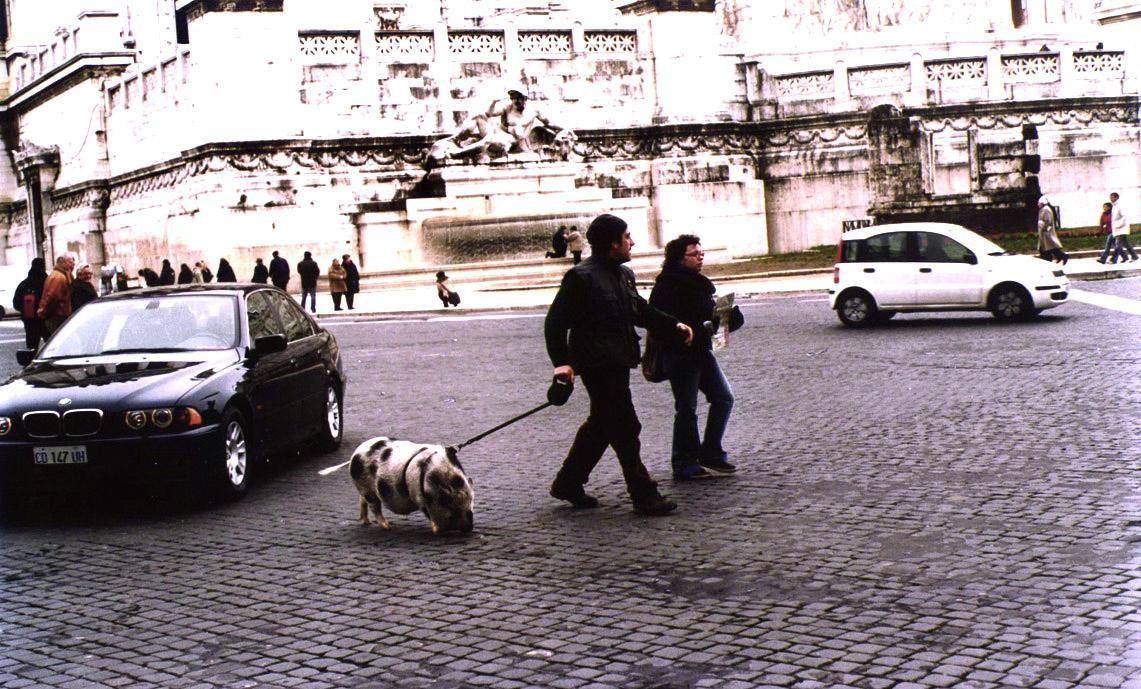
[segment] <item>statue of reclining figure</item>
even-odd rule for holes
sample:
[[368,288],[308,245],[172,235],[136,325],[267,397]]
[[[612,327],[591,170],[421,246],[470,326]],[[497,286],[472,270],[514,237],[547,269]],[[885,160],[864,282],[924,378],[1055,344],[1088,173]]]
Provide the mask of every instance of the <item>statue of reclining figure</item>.
[[424,166],[428,171],[451,160],[464,160],[477,164],[486,164],[496,159],[507,158],[520,161],[540,160],[544,157],[566,160],[570,157],[576,137],[573,131],[554,124],[536,108],[527,109],[525,95],[516,90],[510,90],[508,99],[495,100],[485,112],[468,117],[452,134],[435,142],[426,152]]

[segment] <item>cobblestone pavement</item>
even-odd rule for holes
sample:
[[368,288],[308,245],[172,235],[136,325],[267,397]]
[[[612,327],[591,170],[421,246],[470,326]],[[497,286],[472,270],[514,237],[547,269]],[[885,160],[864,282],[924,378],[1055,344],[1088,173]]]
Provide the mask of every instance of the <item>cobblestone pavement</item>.
[[[1002,325],[983,314],[901,317],[867,332],[842,329],[819,295],[763,298],[744,307],[748,323],[721,358],[737,398],[726,446],[742,469],[736,477],[677,485],[668,480],[669,387],[635,382],[647,464],[681,506],[670,518],[644,518],[631,514],[613,456],[607,454],[589,486],[604,501],[600,510],[576,511],[547,497],[546,489],[586,408],[581,389],[564,408],[547,410],[465,449],[461,455],[478,491],[475,534],[434,538],[422,516],[394,517],[391,532],[356,524],[356,498],[346,471],[320,478],[316,470],[343,460],[358,442],[375,434],[456,443],[540,402],[549,376],[537,317],[336,324],[353,382],[347,400],[348,434],[342,451],[275,463],[243,501],[223,507],[118,499],[35,504],[22,520],[0,528],[0,687],[621,687],[625,688],[886,687],[1141,687],[1141,446],[1138,442],[1141,318],[1085,303],[1070,303],[1032,324]],[[1090,291],[1141,300],[1141,279],[1075,285]],[[4,339],[0,367],[11,373],[14,344]]]

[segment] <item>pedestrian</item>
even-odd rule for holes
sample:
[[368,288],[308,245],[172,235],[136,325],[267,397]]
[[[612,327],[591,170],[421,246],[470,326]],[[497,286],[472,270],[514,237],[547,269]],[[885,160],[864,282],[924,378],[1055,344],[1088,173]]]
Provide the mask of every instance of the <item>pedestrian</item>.
[[1104,248],[1102,253],[1096,261],[1102,264],[1106,264],[1108,257],[1112,251],[1114,255],[1111,263],[1117,263],[1119,256],[1122,261],[1126,261],[1126,254],[1123,248],[1116,245],[1115,239],[1113,233],[1112,215],[1113,203],[1107,202],[1102,205],[1102,213],[1099,220],[1099,228],[1105,233],[1106,237]]
[[192,270],[192,278],[191,282],[194,284],[204,284],[203,266],[201,261],[196,261]]
[[236,274],[226,258],[221,258],[219,264],[217,274],[217,281],[220,283],[236,283],[237,281]]
[[17,285],[14,295],[13,304],[15,311],[19,313],[24,327],[26,348],[32,350],[38,349],[40,343],[45,337],[43,322],[37,314],[47,276],[44,258],[37,257],[32,259],[26,278]]
[[75,259],[66,253],[56,258],[53,271],[47,277],[44,284],[43,291],[37,311],[37,317],[43,321],[45,337],[50,337],[71,313],[71,293],[72,273],[75,263]]
[[444,308],[458,304],[459,300],[454,298],[453,293],[448,283],[448,277],[444,271],[438,271],[436,274],[436,285],[438,298],[440,299]]
[[688,345],[694,334],[687,325],[649,305],[637,292],[633,272],[623,264],[629,261],[634,243],[623,219],[606,213],[592,220],[586,235],[591,248],[591,258],[568,270],[548,311],[544,328],[547,351],[554,368],[554,377],[572,384],[576,374],[581,377],[590,401],[589,415],[579,429],[566,458],[550,488],[550,495],[580,508],[597,507],[598,500],[583,489],[607,446],[614,448],[636,513],[663,516],[676,508],[676,503],[661,495],[641,460],[639,435],[641,427],[634,408],[630,387],[630,369],[639,364],[640,354],[635,325],[648,328],[654,336],[664,341],[678,338]]
[[140,269],[138,273],[139,277],[147,287],[157,286],[161,284],[161,277],[151,269],[145,267]]
[[98,297],[94,284],[91,281],[93,277],[93,271],[91,267],[85,264],[76,271],[75,279],[71,283],[71,292],[70,296],[71,302],[71,311],[73,312],[77,310],[87,303],[94,300]]
[[342,311],[341,303],[342,297],[347,292],[346,279],[346,272],[339,259],[334,258],[328,270],[328,275],[329,287],[333,302],[335,311]]
[[184,263],[180,264],[180,269],[177,280],[177,284],[181,285],[194,283],[193,271]]
[[163,259],[159,277],[159,285],[165,286],[168,285],[174,285],[175,283],[176,276],[169,259]]
[[275,286],[286,291],[290,280],[290,270],[288,261],[279,255],[279,251],[272,251],[272,257],[269,268],[269,275],[270,279]]
[[207,261],[203,259],[199,262],[202,278],[202,283],[209,283],[213,280],[214,274],[208,267]]
[[569,233],[567,235],[567,242],[568,248],[573,257],[573,264],[577,265],[582,262],[581,256],[584,249],[585,242],[582,234],[578,231],[577,226],[571,226]]
[[1038,205],[1038,245],[1039,257],[1044,260],[1059,261],[1064,265],[1068,262],[1068,256],[1064,251],[1057,233],[1057,219],[1047,197],[1044,195],[1039,198]]
[[545,258],[561,258],[565,257],[568,249],[568,244],[565,225],[560,225],[551,238],[551,242],[552,250],[545,253]]
[[[1113,234],[1116,245],[1121,249],[1128,252],[1131,261],[1138,261],[1138,255],[1129,242],[1130,224],[1120,201],[1119,193],[1114,192],[1109,195],[1112,206]],[[1123,255],[1122,262],[1125,260]]]
[[356,265],[352,260],[350,254],[343,254],[341,263],[346,273],[346,288],[345,297],[348,310],[354,310],[354,297],[360,290],[360,274]]
[[316,293],[317,283],[320,272],[318,264],[312,258],[311,252],[305,250],[303,259],[297,264],[296,269],[301,281],[301,305],[303,309],[308,295],[310,302],[310,311],[315,313]]
[[[650,306],[674,315],[694,331],[694,341],[688,348],[672,341],[662,342],[662,366],[669,379],[675,403],[672,440],[671,463],[675,480],[687,480],[712,477],[711,471],[721,474],[735,473],[736,467],[727,460],[722,442],[734,401],[730,387],[712,351],[712,334],[704,325],[714,319],[714,284],[702,274],[704,253],[698,236],[684,234],[666,243],[662,273],[657,276],[649,301]],[[698,435],[697,400],[699,390],[706,397],[709,409],[703,436]]]
[[269,279],[269,270],[265,265],[262,258],[258,257],[255,261],[255,266],[251,280],[252,283],[266,284]]

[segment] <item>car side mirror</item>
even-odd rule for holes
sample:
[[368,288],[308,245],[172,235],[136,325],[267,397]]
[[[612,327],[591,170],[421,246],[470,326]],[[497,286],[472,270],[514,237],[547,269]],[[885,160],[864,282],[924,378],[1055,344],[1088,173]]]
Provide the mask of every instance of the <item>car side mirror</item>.
[[967,254],[963,261],[965,263],[971,265],[977,265],[978,261],[977,257],[973,254]]
[[16,361],[22,366],[27,366],[33,361],[36,350],[28,349],[22,349],[16,351]]
[[284,351],[288,345],[284,334],[274,334],[257,338],[254,343],[254,352],[259,356],[263,356]]

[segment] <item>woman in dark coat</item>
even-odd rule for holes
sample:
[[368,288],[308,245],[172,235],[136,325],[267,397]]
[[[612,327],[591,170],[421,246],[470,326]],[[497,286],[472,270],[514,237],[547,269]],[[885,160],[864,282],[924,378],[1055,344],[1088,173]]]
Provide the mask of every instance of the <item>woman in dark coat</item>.
[[[675,401],[671,461],[675,480],[684,480],[711,477],[710,471],[724,474],[733,473],[736,469],[728,460],[721,444],[734,401],[730,387],[713,354],[711,332],[703,325],[713,318],[715,285],[702,274],[703,256],[699,238],[693,235],[682,235],[666,244],[664,268],[657,278],[649,300],[651,305],[674,316],[693,330],[694,338],[690,347],[671,341],[661,342],[663,367],[669,378]],[[697,397],[699,391],[703,393],[710,405],[703,438],[698,434]]]
[[268,269],[265,265],[262,258],[256,258],[256,263],[251,281],[255,283],[266,284],[269,278],[269,273]]
[[182,262],[177,280],[177,284],[181,285],[186,284],[190,284],[194,282],[193,274],[188,265]]
[[233,283],[238,281],[232,268],[226,258],[221,258],[219,264],[217,274],[217,281],[220,283]]
[[157,286],[161,284],[161,277],[152,270],[148,268],[143,268],[139,270],[139,276],[147,287]]
[[33,258],[26,278],[18,284],[14,293],[13,306],[16,312],[20,314],[25,331],[26,349],[37,349],[40,343],[45,337],[43,321],[36,316],[45,281],[47,277],[44,258]]
[[169,259],[163,259],[159,279],[159,285],[175,285],[175,273]]

